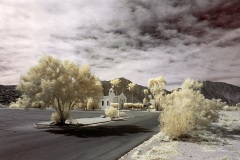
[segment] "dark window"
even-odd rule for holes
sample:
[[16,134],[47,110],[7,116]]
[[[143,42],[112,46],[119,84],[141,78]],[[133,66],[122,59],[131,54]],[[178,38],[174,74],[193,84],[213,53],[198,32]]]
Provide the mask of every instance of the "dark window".
[[102,106],[104,106],[104,101],[102,101]]
[[107,101],[107,105],[109,106],[109,101]]

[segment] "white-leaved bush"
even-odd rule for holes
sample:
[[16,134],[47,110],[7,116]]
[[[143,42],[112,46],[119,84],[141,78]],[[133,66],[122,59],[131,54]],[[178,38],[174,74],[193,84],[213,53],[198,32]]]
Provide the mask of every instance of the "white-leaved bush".
[[121,111],[119,114],[120,117],[126,117],[127,116],[126,112]]
[[88,98],[87,101],[87,110],[94,110],[99,108],[99,106],[98,101],[94,99],[91,97],[92,98]]
[[21,98],[17,98],[16,102],[12,102],[10,103],[9,108],[23,108],[27,109],[30,108],[31,104],[30,106],[29,100],[30,100],[28,96],[24,95],[22,95]]
[[117,113],[118,113],[117,109],[111,106],[105,109],[105,111],[106,116],[107,116],[111,118],[111,120],[116,117],[117,117]]
[[0,108],[4,108],[5,106],[4,105],[0,103]]
[[116,108],[120,107],[119,106],[119,103],[110,103],[110,106]]
[[133,103],[124,103],[124,108],[129,109],[131,109],[133,107]]
[[[77,64],[68,60],[62,61],[58,59],[51,56],[45,56],[40,59],[38,64],[30,68],[26,74],[22,75],[20,79],[20,83],[17,85],[17,89],[22,93],[22,97],[14,104],[10,105],[17,107],[23,107],[27,108],[29,107],[44,108],[51,107],[56,110],[56,112],[59,117],[58,124],[65,124],[66,119],[70,116],[70,111],[77,107],[79,103],[86,101],[88,97],[92,97],[93,99],[98,100],[102,97],[102,86],[101,82],[98,77],[91,73],[90,69],[88,65],[83,65],[79,67]],[[57,117],[54,114],[53,117]]]
[[160,104],[163,109],[159,119],[160,123],[161,131],[168,135],[172,139],[180,137],[193,130],[194,129],[200,128],[209,124],[217,120],[219,115],[217,114],[222,107],[222,103],[218,100],[211,100],[205,99],[205,97],[201,94],[200,90],[202,86],[202,83],[190,79],[186,79],[183,83],[181,89],[175,90],[169,94],[165,94],[163,90],[165,87],[166,82],[164,78],[160,77],[159,78],[149,79],[149,86],[150,90],[154,96],[156,101]]

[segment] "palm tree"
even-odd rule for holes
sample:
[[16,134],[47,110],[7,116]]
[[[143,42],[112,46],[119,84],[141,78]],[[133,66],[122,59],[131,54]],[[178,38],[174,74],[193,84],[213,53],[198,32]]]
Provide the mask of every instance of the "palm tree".
[[148,101],[147,96],[149,92],[148,93],[148,89],[145,89],[143,90],[145,97],[143,100],[144,106],[147,105]]
[[127,88],[132,94],[132,104],[133,102],[133,93],[135,89],[136,85],[135,83],[129,83],[127,87]]
[[[122,81],[118,79],[114,79],[110,81],[112,82],[109,83],[111,83],[113,88],[114,88],[117,98],[117,104],[118,102],[117,88],[119,87],[119,83]],[[119,104],[118,107],[118,118],[120,116],[119,111]]]
[[122,81],[118,79],[114,79],[110,81],[112,82],[109,83],[111,83],[113,88],[114,88],[116,95],[117,96],[118,96],[117,93],[117,88],[119,87],[119,83]]
[[147,98],[148,93],[148,89],[144,89],[145,98]]

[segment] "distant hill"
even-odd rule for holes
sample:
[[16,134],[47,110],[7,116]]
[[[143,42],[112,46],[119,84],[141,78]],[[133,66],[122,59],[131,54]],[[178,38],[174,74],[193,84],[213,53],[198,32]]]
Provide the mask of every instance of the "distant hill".
[[[202,93],[206,98],[211,99],[215,98],[216,99],[220,99],[230,105],[234,105],[238,103],[240,103],[240,87],[225,83],[221,82],[220,82],[203,81],[203,84]],[[11,102],[16,100],[16,98],[20,97],[21,93],[15,89],[16,85],[11,85],[3,86],[5,85],[0,85],[0,103],[3,104],[10,104]],[[128,102],[132,102],[132,94],[128,91],[127,87],[130,82],[131,84],[131,81],[127,79],[123,78],[118,78],[122,81],[121,82],[117,91],[119,95],[122,91],[126,96],[128,100]],[[137,85],[134,94],[134,100],[133,98],[134,103],[141,102],[142,102],[144,97],[144,93],[143,90],[149,88],[139,85]],[[104,95],[108,95],[108,92],[111,87],[110,81],[102,81],[102,85],[104,90]]]
[[[14,101],[21,96],[21,93],[15,89],[16,85],[12,85],[8,86],[0,85],[0,103],[3,104],[9,104],[13,101]],[[123,92],[127,98],[128,102],[132,102],[132,94],[128,91],[127,87],[130,82],[131,84],[131,81],[124,78],[118,78],[122,81],[121,82],[117,91],[118,93],[118,95],[122,93]],[[144,97],[144,93],[143,90],[148,88],[140,85],[137,85],[134,94],[134,100],[133,98],[134,103],[141,102],[142,102]],[[110,81],[102,81],[102,85],[104,89],[104,95],[108,95],[109,90],[111,87]]]
[[220,99],[224,102],[225,102],[230,105],[235,105],[238,103],[240,103],[240,87],[225,83],[221,82],[217,82],[205,81],[203,83],[202,93],[206,98],[211,99],[215,98],[216,99]]
[[4,104],[5,105],[9,104],[14,101],[21,96],[21,93],[15,89],[16,85],[0,85],[0,104]]

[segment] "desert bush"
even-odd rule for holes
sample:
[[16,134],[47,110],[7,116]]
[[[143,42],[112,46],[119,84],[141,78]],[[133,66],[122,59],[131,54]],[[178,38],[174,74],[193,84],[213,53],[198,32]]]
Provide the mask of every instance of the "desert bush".
[[222,110],[227,111],[237,111],[238,109],[238,107],[236,106],[231,106],[225,105],[222,109]]
[[9,106],[9,108],[24,108],[22,107],[17,103],[15,102],[11,102]]
[[156,107],[152,105],[149,106],[150,109],[154,109]]
[[75,109],[81,109],[86,110],[87,108],[87,99],[86,101],[78,103],[77,102],[74,108]]
[[107,108],[106,107],[105,112],[106,116],[110,117],[111,119],[111,120],[117,116],[117,109],[111,106]]
[[119,106],[119,103],[110,103],[110,106],[116,108],[120,107]]
[[141,103],[134,103],[133,106],[135,109],[142,109],[144,105]]
[[[199,91],[202,85],[201,83],[190,79],[187,79],[183,82],[181,90],[175,90],[170,94],[165,95],[160,91],[158,89],[158,94],[155,94],[155,101],[159,103],[163,109],[163,110],[159,117],[161,130],[171,138],[177,138],[182,136],[196,128],[202,127],[207,125],[212,122],[217,120],[219,115],[218,116],[218,111],[223,107],[219,100],[211,100],[205,99],[203,95]],[[160,82],[161,86],[159,87],[153,86],[159,88],[164,88]]]
[[6,106],[0,103],[0,108],[4,108]]
[[126,112],[120,112],[119,115],[121,117],[126,117],[127,116]]
[[129,109],[133,107],[133,103],[124,103],[124,108],[128,108]]
[[29,98],[28,97],[23,95],[20,99],[19,97],[16,102],[11,102],[9,106],[9,108],[25,108],[26,109],[30,107]]
[[[150,102],[152,107],[155,107],[152,109],[160,110],[161,111],[162,110],[162,106],[160,104],[160,97],[158,100],[152,99]],[[162,97],[161,99],[163,99]],[[156,98],[157,98],[157,97],[156,96]]]
[[94,98],[88,98],[87,103],[87,109],[90,110],[94,110],[99,108],[99,106],[98,101],[93,99]]
[[171,108],[164,110],[165,111],[161,114],[160,119],[161,131],[165,133],[171,138],[173,138],[173,139],[181,136],[187,133],[192,130],[195,126],[195,119],[193,111],[186,110],[186,108],[183,110],[181,110],[175,107],[171,107]]
[[147,104],[149,103],[147,98],[144,98],[143,100],[143,104],[145,105],[149,105]]
[[139,109],[143,108],[144,105],[141,103],[124,103],[124,107],[128,108],[131,109],[129,108]]

